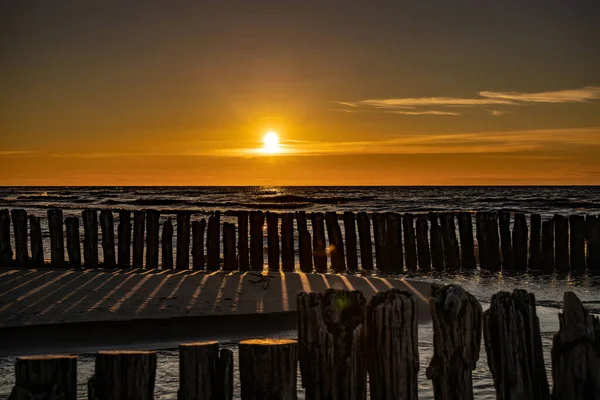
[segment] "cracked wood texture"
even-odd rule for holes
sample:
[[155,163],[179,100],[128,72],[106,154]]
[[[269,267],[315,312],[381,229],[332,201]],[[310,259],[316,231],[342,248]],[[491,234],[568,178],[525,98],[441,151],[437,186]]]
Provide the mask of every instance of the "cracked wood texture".
[[66,355],[47,355],[45,356],[30,356],[17,358],[15,366],[15,384],[9,397],[9,400],[31,400],[36,399],[59,400],[77,400],[77,357]]
[[96,354],[95,363],[95,373],[88,382],[88,392],[89,400],[146,400],[154,398],[154,390],[157,360],[155,351],[101,351]]
[[232,397],[233,370],[232,366],[233,362],[231,350],[222,350],[219,353],[219,344],[216,340],[215,341],[201,342],[182,344],[179,347],[179,380],[180,386],[178,392],[178,400],[230,400]]

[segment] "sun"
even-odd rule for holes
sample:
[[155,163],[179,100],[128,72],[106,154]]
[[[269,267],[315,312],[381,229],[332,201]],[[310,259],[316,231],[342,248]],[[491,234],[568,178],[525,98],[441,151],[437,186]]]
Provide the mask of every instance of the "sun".
[[269,153],[271,154],[280,152],[279,137],[277,133],[273,131],[272,131],[265,133],[263,140],[264,145],[263,150],[265,153]]

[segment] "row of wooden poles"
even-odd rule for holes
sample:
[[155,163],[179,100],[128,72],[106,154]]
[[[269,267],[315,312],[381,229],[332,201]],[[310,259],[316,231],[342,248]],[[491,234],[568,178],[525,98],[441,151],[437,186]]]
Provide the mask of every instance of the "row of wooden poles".
[[[191,222],[191,212],[183,211],[177,212],[176,261],[173,265],[173,224],[168,217],[160,227],[160,212],[155,210],[138,210],[133,212],[126,210],[118,212],[117,251],[115,251],[114,214],[112,210],[93,211],[82,211],[83,228],[83,264],[89,267],[103,266],[190,269],[199,270],[219,270],[221,266],[221,242],[223,250],[222,269],[227,270],[263,270],[265,261],[263,240],[265,220],[267,228],[267,264],[270,271],[295,271],[294,220],[297,228],[299,269],[304,272],[327,272],[329,256],[332,272],[356,271],[360,268],[367,271],[376,268],[381,272],[399,273],[405,270],[474,270],[478,265],[485,270],[510,270],[569,271],[600,270],[600,217],[589,215],[556,216],[542,222],[540,214],[531,214],[529,227],[524,213],[514,213],[513,222],[509,212],[476,212],[476,238],[473,234],[472,214],[467,212],[414,214],[347,212],[340,216],[334,212],[313,212],[279,213],[255,211],[227,211],[227,215],[237,216],[237,224],[223,222],[221,235],[221,213],[217,211],[206,219]],[[0,210],[0,264],[5,265],[13,261],[10,223],[12,219],[15,246],[14,261],[21,265],[40,265],[45,263],[40,219],[22,209]],[[47,211],[52,265],[77,267],[82,265],[79,220],[75,215],[63,220],[62,209],[51,209]],[[99,220],[104,258],[100,264],[98,246]],[[63,225],[66,229],[67,262],[65,258]],[[159,246],[162,246],[162,260],[159,264]],[[338,222],[343,219],[344,235]],[[376,250],[373,256],[372,236]],[[28,220],[30,234],[28,247]],[[325,226],[327,231],[328,246],[326,242]]]
[[[297,366],[299,361],[302,382],[307,400],[366,400],[368,389],[371,400],[417,400],[419,360],[416,295],[395,289],[377,294],[367,303],[362,293],[329,289],[321,293],[298,293],[298,340],[282,339],[264,339],[244,340],[239,343],[239,373],[241,400],[293,400],[297,398]],[[523,290],[500,292],[492,296],[490,308],[484,313],[478,300],[457,285],[439,286],[433,284],[429,302],[433,323],[433,356],[425,374],[432,382],[435,399],[469,400],[475,397],[472,375],[478,361],[483,333],[488,363],[498,399],[525,400],[582,400],[597,399],[600,393],[600,320],[585,309],[575,294],[565,292],[563,313],[559,314],[560,328],[554,337],[552,352],[552,395],[548,383],[534,295]],[[94,375],[88,382],[89,400],[144,400],[153,399],[157,360],[155,351],[102,351],[96,354]],[[179,345],[179,381],[178,400],[231,400],[233,392],[233,352],[219,347],[218,341]],[[16,381],[10,400],[53,398],[72,400],[77,398],[77,356],[32,356],[17,358],[15,367]]]

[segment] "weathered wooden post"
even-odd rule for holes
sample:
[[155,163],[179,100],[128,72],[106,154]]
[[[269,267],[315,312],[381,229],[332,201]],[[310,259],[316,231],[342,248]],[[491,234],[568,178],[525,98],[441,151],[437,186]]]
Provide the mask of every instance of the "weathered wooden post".
[[431,251],[431,255],[432,265],[435,270],[440,271],[444,270],[444,259],[443,246],[442,233],[441,228],[438,221],[438,213],[429,213],[428,216],[431,227],[430,234]]
[[183,270],[189,270],[190,243],[190,221],[191,215],[189,211],[181,211],[177,213],[177,239],[176,262],[176,269]]
[[101,351],[96,354],[95,361],[95,373],[88,382],[88,399],[93,400],[146,400],[154,398],[154,391],[157,360],[155,351]]
[[585,221],[583,216],[579,215],[569,215],[570,235],[570,260],[571,270],[576,271],[584,271],[586,266],[585,247]]
[[40,219],[39,217],[31,216],[29,217],[30,227],[31,253],[32,261],[34,265],[43,265],[44,263],[43,243]]
[[146,210],[146,269],[157,269],[159,265],[159,232],[160,224],[159,226],[160,213],[156,210]]
[[242,271],[247,271],[250,269],[249,252],[249,236],[248,225],[249,217],[247,211],[241,211],[238,215],[238,243],[237,247],[238,251],[238,259],[239,269]]
[[472,217],[470,212],[460,212],[458,215],[458,221],[460,242],[461,254],[461,265],[463,270],[472,270],[476,268],[477,264],[474,251],[474,240],[472,222]]
[[329,242],[329,251],[330,253],[332,270],[337,273],[344,272],[346,268],[345,261],[343,240],[336,212],[326,212],[325,217]]
[[67,240],[67,252],[69,261],[69,265],[73,267],[80,267],[81,265],[80,233],[79,230],[79,219],[76,217],[67,217],[65,221]]
[[514,399],[530,399],[549,400],[550,397],[544,361],[539,321],[536,312],[535,298],[533,294],[518,289],[511,292],[499,292],[492,296],[490,307],[483,315],[485,346],[489,367],[493,377],[497,398],[505,400]]
[[177,396],[178,400],[232,400],[233,378],[232,374],[233,370],[233,359],[228,357],[232,350],[221,350],[221,356],[219,353],[219,345],[217,341],[203,342],[181,344],[179,347],[179,388]]
[[528,230],[526,218],[523,213],[515,213],[512,240],[512,247],[514,260],[513,264],[515,270],[524,271],[527,269],[527,263],[528,255],[527,246]]
[[283,339],[252,339],[240,341],[239,348],[240,391],[242,400],[293,400],[297,399],[296,383],[297,379],[298,345],[297,340]]
[[327,270],[327,255],[325,245],[325,236],[324,217],[322,212],[313,212],[311,215],[311,222],[313,234],[313,243],[314,261],[315,271],[319,273],[325,273]]
[[374,399],[387,400],[417,400],[419,360],[418,345],[418,309],[417,299],[412,293],[395,289],[385,292],[377,293],[369,302],[367,309],[366,328],[366,342],[367,364],[369,375],[370,398]]
[[63,214],[61,209],[51,209],[47,211],[50,237],[51,263],[55,266],[64,266],[64,247]]
[[598,399],[600,395],[600,319],[587,311],[574,293],[568,292],[564,293],[563,312],[559,314],[559,331],[554,335],[552,353],[552,375],[554,384],[552,396],[552,400],[591,399]]
[[358,269],[357,237],[356,228],[356,221],[355,214],[349,211],[345,211],[343,215],[344,224],[345,242],[346,257],[347,267],[349,271],[357,271]]
[[459,270],[461,266],[460,257],[460,251],[456,233],[455,217],[454,213],[442,213],[440,216],[440,223],[442,235],[444,254],[444,261],[446,269],[453,271]]
[[174,231],[172,223],[170,218],[168,218],[163,222],[162,231],[162,242],[161,240],[162,248],[162,269],[165,270],[173,269],[173,235]]
[[531,230],[530,233],[529,256],[529,270],[540,270],[542,265],[541,246],[541,218],[540,214],[531,214],[530,219],[530,226]]
[[592,215],[586,215],[586,231],[587,253],[586,257],[588,270],[593,271],[600,271],[600,218]]
[[478,258],[479,264],[481,269],[488,269],[488,259],[486,238],[485,231],[485,223],[486,223],[484,213],[483,211],[477,211],[476,216],[476,234],[478,249]]
[[381,272],[389,272],[389,259],[387,241],[387,234],[385,214],[377,213],[372,213],[373,229],[373,234],[375,245],[375,256],[377,269]]
[[27,245],[27,212],[23,209],[11,209],[11,217],[12,221],[15,240],[15,261],[21,264],[22,267],[24,262],[25,263],[29,261],[29,257]]
[[417,255],[415,233],[414,220],[414,216],[409,213],[404,213],[403,218],[404,244],[406,261],[406,266],[409,271],[417,271]]
[[385,215],[386,221],[387,251],[389,266],[389,271],[395,273],[401,273],[404,269],[404,258],[403,249],[401,216],[398,213],[388,212]]
[[206,226],[206,221],[203,217],[200,221],[192,221],[192,262],[194,270],[204,270],[204,234]]
[[542,221],[542,269],[546,272],[553,272],[555,263],[554,256],[554,221],[552,220]]
[[143,262],[145,231],[145,212],[140,210],[135,210],[134,213],[133,240],[133,251],[132,266],[135,268],[143,268]]
[[12,262],[13,252],[10,237],[10,214],[8,209],[1,209],[0,212],[0,264],[4,265],[8,264]]
[[77,357],[68,355],[45,355],[43,356],[29,356],[17,358],[15,365],[15,384],[8,399],[13,400],[50,399],[77,400]]
[[493,212],[478,212],[476,217],[477,231],[477,237],[479,248],[479,255],[480,267],[483,269],[496,271],[501,269],[501,260],[499,248],[500,242],[498,227],[498,222],[497,213]]
[[223,270],[228,271],[233,271],[237,269],[236,250],[236,244],[235,225],[231,223],[225,222],[223,225]]
[[301,292],[297,295],[299,359],[303,386],[306,390],[306,399],[357,400],[366,400],[366,361],[365,336],[366,300],[360,291],[346,291],[329,289],[324,292],[307,293]]
[[294,234],[293,225],[294,215],[291,213],[283,213],[281,216],[281,234],[282,250],[281,254],[282,262],[282,270],[288,272],[293,272],[295,267],[294,244]]
[[310,233],[308,230],[306,212],[304,211],[300,211],[296,213],[296,217],[298,233],[299,259],[300,265],[300,270],[303,272],[312,272],[313,268],[313,260],[311,238]]
[[99,262],[98,255],[98,225],[97,210],[85,210],[82,212],[82,216],[84,231],[84,238],[83,242],[84,252],[84,265],[87,267],[97,267]]
[[472,372],[478,362],[481,340],[482,307],[475,297],[468,293],[460,285],[451,285],[443,286],[432,284],[429,302],[433,325],[434,337],[434,355],[426,371],[427,378],[432,380],[435,399],[444,400],[468,400],[474,398],[473,393]]
[[114,267],[116,264],[115,248],[114,235],[114,217],[111,210],[102,210],[100,213],[100,222],[102,237],[102,244],[103,252],[104,256],[103,263],[105,267]]
[[428,219],[426,214],[419,214],[416,219],[416,236],[418,256],[419,271],[431,271],[431,259],[429,243],[428,232],[429,232]]
[[208,220],[206,245],[207,249],[207,271],[216,271],[220,269],[220,211],[215,211],[213,215],[210,216]]
[[268,256],[268,271],[279,271],[279,259],[280,247],[279,243],[278,222],[279,219],[278,214],[268,211],[265,213],[267,225],[267,234]]
[[568,219],[561,215],[555,214],[553,220],[554,218],[555,256],[555,270],[561,272],[566,272],[570,270],[569,259],[569,246],[568,223]]
[[264,242],[263,244],[264,237],[263,233],[264,225],[264,213],[260,211],[250,211],[250,269],[256,271],[262,271],[264,267]]
[[371,230],[370,221],[367,212],[359,212],[357,215],[357,224],[358,228],[360,249],[361,259],[361,266],[363,270],[369,271],[373,270],[373,256],[372,249]]
[[121,210],[119,213],[118,238],[118,265],[122,267],[129,267],[131,264],[131,212],[127,210]]
[[[515,259],[513,255],[513,242],[510,229],[510,212],[502,210],[498,213],[500,236],[501,245],[502,263],[502,270],[512,270],[517,268],[514,263]],[[516,220],[516,214],[515,217]]]

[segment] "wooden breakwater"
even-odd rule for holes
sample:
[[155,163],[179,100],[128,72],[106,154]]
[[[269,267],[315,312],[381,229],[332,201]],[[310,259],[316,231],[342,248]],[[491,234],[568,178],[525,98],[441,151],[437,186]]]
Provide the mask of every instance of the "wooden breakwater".
[[[263,270],[265,263],[269,271],[293,271],[297,266],[303,272],[346,272],[375,270],[385,273],[401,273],[405,271],[451,271],[481,269],[486,270],[559,272],[600,271],[600,216],[558,215],[542,221],[541,215],[503,212],[400,214],[394,213],[312,212],[279,213],[255,211],[228,211],[223,213],[231,222],[221,222],[222,213],[218,211],[203,219],[184,210],[178,212],[172,222],[170,216],[162,218],[158,210],[114,211],[83,210],[81,218],[74,216],[64,218],[61,209],[50,209],[47,213],[50,253],[49,265],[60,267],[129,267],[153,269],[236,270]],[[0,265],[41,266],[46,264],[40,217],[28,216],[24,209],[0,210]],[[99,258],[99,245],[104,256]]]
[[[329,290],[319,293],[298,293],[298,339],[253,339],[241,341],[238,346],[239,388],[242,400],[292,400],[297,398],[298,368],[306,399],[355,400],[401,400],[416,400],[418,396],[419,357],[417,319],[417,300],[412,293],[395,289],[379,293],[367,302],[360,291]],[[426,377],[431,380],[435,399],[471,400],[476,397],[472,374],[479,360],[482,338],[497,399],[528,400],[580,400],[597,399],[600,392],[600,319],[588,313],[574,293],[565,292],[563,312],[558,315],[560,328],[554,337],[551,354],[552,380],[548,382],[534,295],[523,290],[500,292],[492,296],[489,309],[484,313],[477,299],[457,285],[440,286],[432,285],[429,306],[433,321],[433,355],[426,369]],[[144,400],[153,398],[157,365],[156,351],[101,351],[95,355],[95,372],[88,382],[88,398],[100,400]],[[219,349],[219,342],[182,343],[179,348],[179,378],[178,399],[229,400],[234,396],[234,353],[228,349]],[[17,357],[15,368],[15,385],[9,399],[14,400],[40,398],[73,400],[77,399],[77,357],[68,355]]]

